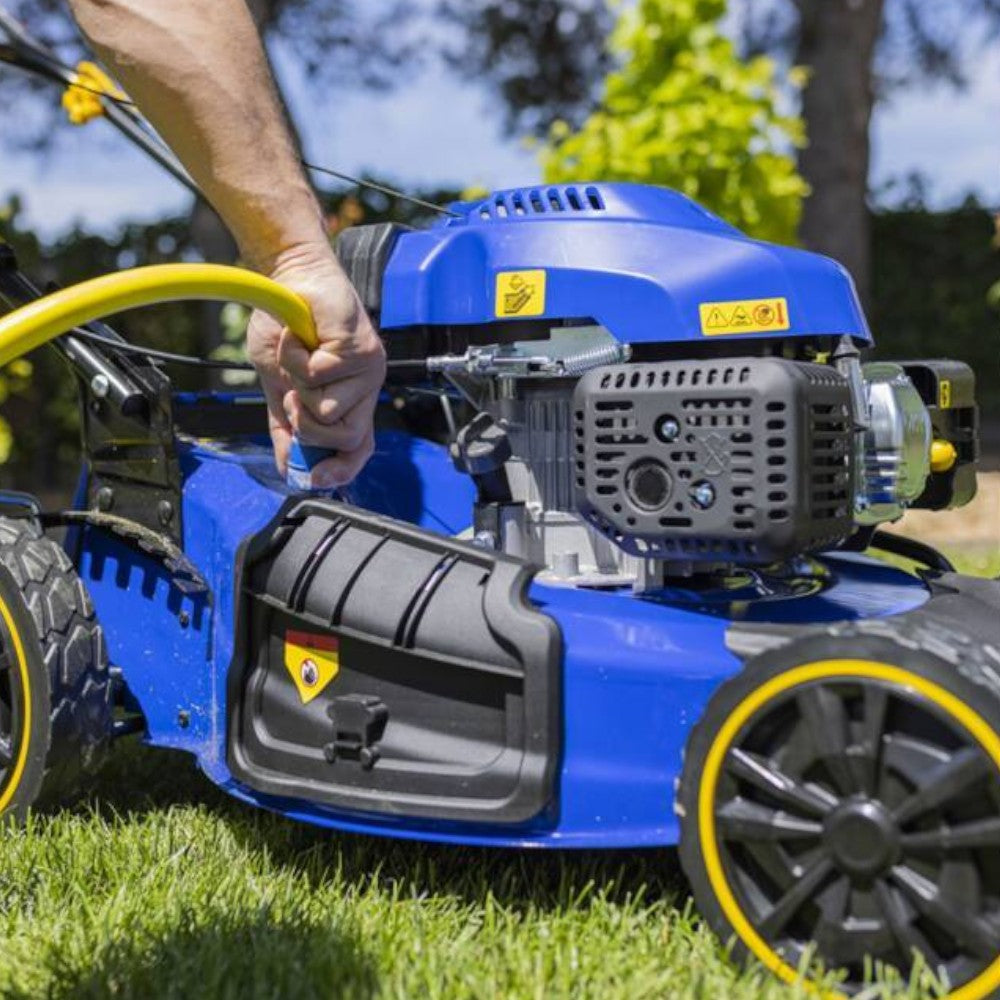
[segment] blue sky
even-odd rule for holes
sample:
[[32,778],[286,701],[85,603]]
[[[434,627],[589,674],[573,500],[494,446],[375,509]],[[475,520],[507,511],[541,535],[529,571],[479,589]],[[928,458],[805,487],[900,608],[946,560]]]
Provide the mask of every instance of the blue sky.
[[[536,182],[539,174],[535,157],[515,140],[503,136],[483,92],[444,73],[427,70],[389,95],[352,94],[332,96],[327,103],[304,97],[293,80],[290,85],[292,101],[305,121],[306,152],[313,160],[354,174],[367,169],[405,185],[444,183],[496,187]],[[943,88],[907,90],[877,110],[873,136],[873,185],[878,186],[916,170],[928,177],[933,204],[950,205],[971,191],[1000,209],[1000,49],[977,61],[971,87],[960,95]],[[106,232],[123,218],[149,219],[184,208],[188,198],[177,184],[99,121],[60,141],[58,155],[45,158],[4,155],[0,170],[0,202],[15,191],[24,198],[26,221],[46,237],[59,233],[75,219]],[[14,125],[0,120],[0,131]]]

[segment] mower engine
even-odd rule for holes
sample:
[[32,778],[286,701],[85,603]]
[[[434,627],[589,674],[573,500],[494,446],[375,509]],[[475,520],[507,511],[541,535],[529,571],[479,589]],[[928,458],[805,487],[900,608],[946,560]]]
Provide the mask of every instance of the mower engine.
[[[481,487],[475,518],[477,542],[545,565],[548,575],[581,585],[612,585],[628,581],[656,587],[666,576],[689,575],[725,566],[777,563],[802,554],[838,547],[879,524],[896,520],[910,507],[955,506],[972,498],[975,481],[956,484],[957,447],[940,443],[931,418],[946,374],[971,398],[971,372],[955,372],[955,364],[924,362],[918,368],[939,394],[922,398],[907,365],[879,362],[861,366],[851,352],[843,362],[798,361],[778,356],[670,360],[596,365],[580,376],[515,376],[494,369],[480,402],[482,414],[459,433],[452,455]],[[588,338],[588,330],[555,339]],[[932,453],[941,455],[932,471]]]
[[[754,242],[678,194],[656,189],[610,185],[505,192],[459,209],[458,217],[428,232],[349,230],[340,253],[357,285],[372,288],[372,262],[381,256],[382,327],[392,356],[428,356],[428,368],[447,377],[478,414],[453,438],[452,458],[478,485],[473,534],[477,543],[546,566],[545,577],[572,585],[660,587],[667,578],[717,572],[735,566],[763,566],[850,544],[863,549],[876,526],[896,520],[910,507],[948,508],[966,503],[974,496],[977,447],[973,373],[953,361],[862,362],[862,351],[872,343],[850,280],[838,264],[812,254]],[[434,310],[406,307],[420,290]]]

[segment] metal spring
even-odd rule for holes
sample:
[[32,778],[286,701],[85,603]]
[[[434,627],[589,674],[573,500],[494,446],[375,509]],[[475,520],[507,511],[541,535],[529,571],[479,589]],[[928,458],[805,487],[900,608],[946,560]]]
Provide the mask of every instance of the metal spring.
[[563,374],[571,376],[580,375],[595,367],[627,361],[630,355],[629,345],[618,343],[597,346],[562,359],[561,364]]

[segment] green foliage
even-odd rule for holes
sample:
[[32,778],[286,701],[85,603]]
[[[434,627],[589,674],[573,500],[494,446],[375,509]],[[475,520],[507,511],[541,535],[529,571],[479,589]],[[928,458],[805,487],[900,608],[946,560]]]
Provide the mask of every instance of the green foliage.
[[[623,9],[609,44],[621,67],[607,75],[602,102],[576,133],[563,123],[553,127],[542,158],[547,181],[626,180],[675,187],[753,236],[781,242],[794,242],[806,186],[796,172],[794,149],[805,141],[801,120],[782,111],[774,63],[764,56],[743,61],[717,25],[727,6],[724,0],[641,0]],[[803,75],[792,73],[792,84],[800,87]]]

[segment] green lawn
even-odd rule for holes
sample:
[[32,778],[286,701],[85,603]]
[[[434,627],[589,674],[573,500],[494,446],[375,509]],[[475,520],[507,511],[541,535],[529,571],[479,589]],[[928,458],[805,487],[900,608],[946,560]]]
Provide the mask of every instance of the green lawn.
[[[225,798],[196,773],[187,758],[132,746],[118,749],[91,802],[71,811],[34,818],[26,829],[3,831],[0,853],[0,995],[7,997],[298,997],[436,997],[753,998],[806,997],[805,990],[782,987],[759,970],[739,971],[693,913],[674,852],[552,855],[420,846],[357,836],[334,836],[251,810]],[[871,996],[934,996],[933,989],[892,990],[875,988]]]

